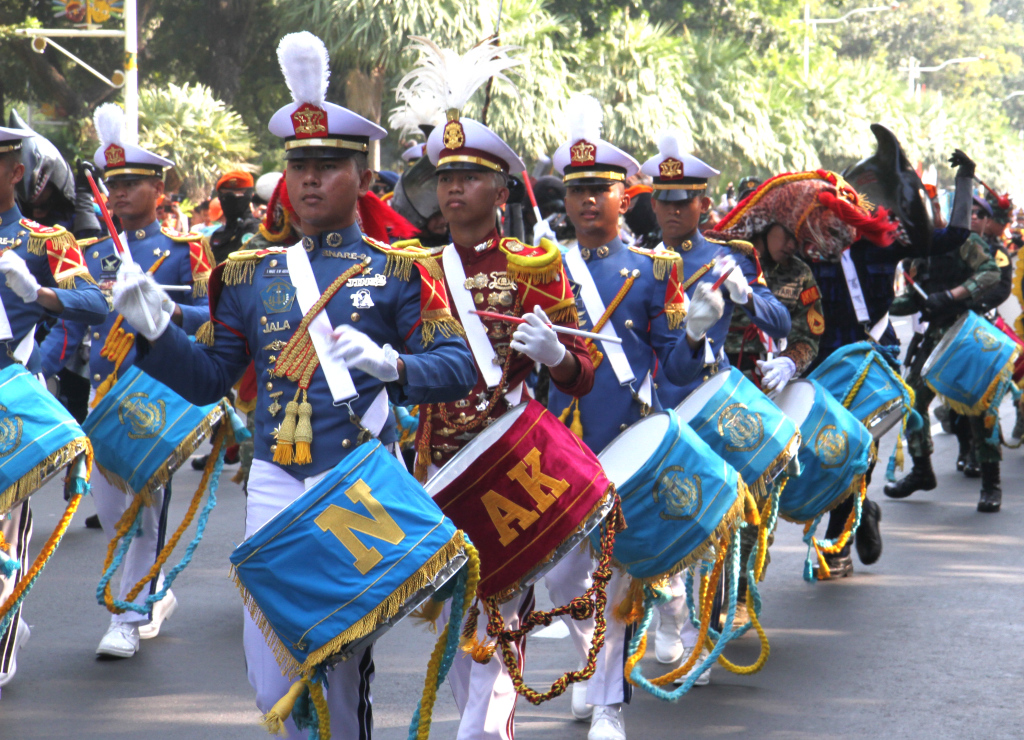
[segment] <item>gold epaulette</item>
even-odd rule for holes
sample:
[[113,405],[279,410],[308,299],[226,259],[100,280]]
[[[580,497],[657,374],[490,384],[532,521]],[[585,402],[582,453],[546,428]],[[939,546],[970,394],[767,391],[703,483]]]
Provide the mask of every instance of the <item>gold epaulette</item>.
[[79,247],[84,249],[88,247],[93,246],[103,241],[107,240],[111,238],[108,234],[104,236],[96,237],[92,237],[84,239],[77,240]]
[[165,236],[176,242],[198,242],[203,239],[203,235],[197,232],[190,232],[183,234],[177,230],[161,226],[161,233]]
[[705,236],[706,240],[711,243],[727,246],[734,251],[741,253],[752,259],[755,257],[755,251],[752,243],[744,240],[731,240],[725,241],[709,238]]
[[257,263],[265,257],[271,255],[281,255],[286,253],[287,247],[271,247],[266,249],[256,250],[241,250],[230,253],[222,269],[221,284],[231,286],[244,283],[251,284],[255,274]]
[[673,265],[682,263],[682,258],[679,254],[672,250],[666,249],[648,249],[632,246],[628,248],[633,252],[653,259],[653,271],[655,279],[659,281],[666,280],[671,271]]
[[547,239],[542,239],[538,246],[530,246],[510,236],[499,240],[499,248],[506,256],[508,265],[507,272],[509,277],[525,283],[534,284],[549,283],[558,279],[562,271],[562,256],[558,245]]
[[77,247],[78,244],[73,235],[61,226],[48,227],[26,218],[21,218],[19,224],[29,232],[28,252],[38,256],[47,256],[47,243],[49,243],[54,252],[63,253],[70,248]]
[[384,276],[394,276],[406,282],[411,278],[413,266],[417,264],[423,265],[431,277],[438,280],[443,280],[443,272],[428,250],[421,247],[418,240],[406,240],[393,244],[386,244],[363,234],[363,241],[370,246],[385,254],[387,259],[384,272]]

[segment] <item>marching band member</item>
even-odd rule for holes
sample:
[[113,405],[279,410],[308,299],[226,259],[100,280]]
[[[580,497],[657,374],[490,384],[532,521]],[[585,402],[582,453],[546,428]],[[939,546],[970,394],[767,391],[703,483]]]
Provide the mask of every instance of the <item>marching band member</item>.
[[[582,339],[552,332],[547,323],[576,328],[576,309],[558,247],[548,241],[535,248],[513,238],[501,238],[495,215],[508,199],[508,175],[526,171],[524,162],[500,137],[478,122],[459,113],[477,87],[518,61],[508,56],[504,47],[480,46],[461,57],[440,48],[427,39],[412,36],[413,48],[422,53],[417,67],[405,79],[420,92],[433,81],[443,83],[435,92],[447,111],[448,122],[432,129],[426,144],[426,154],[437,173],[437,199],[453,240],[439,252],[437,263],[444,272],[455,317],[463,324],[479,377],[470,394],[453,402],[420,405],[417,439],[416,476],[424,482],[489,423],[529,396],[525,383],[536,362],[548,366],[553,386],[572,398],[587,394],[593,385],[593,366]],[[459,651],[448,678],[461,716],[458,740],[512,740],[516,694],[507,666],[497,656],[485,663],[477,663],[466,652]],[[502,616],[509,629],[519,629],[521,619],[534,607],[532,586],[501,605]],[[518,325],[473,314],[478,310],[525,318],[526,323]],[[479,639],[487,641],[485,622],[478,625]],[[517,644],[521,665],[525,656],[525,642]],[[459,86],[462,79],[472,79],[474,84]]]
[[[211,276],[211,344],[191,343],[185,331],[167,320],[160,289],[147,274],[118,285],[114,304],[136,326],[146,326],[146,313],[156,325],[156,331],[145,330],[145,349],[136,364],[195,404],[209,404],[224,396],[253,359],[260,384],[255,411],[255,456],[250,473],[246,511],[246,538],[293,501],[365,439],[376,437],[389,446],[396,441],[395,424],[388,411],[388,398],[403,404],[442,402],[464,397],[476,381],[472,358],[449,313],[440,275],[418,252],[401,250],[365,237],[356,222],[356,199],[370,188],[374,174],[367,166],[368,142],[385,137],[384,129],[342,107],[325,101],[329,71],[327,50],[319,39],[306,32],[284,36],[277,53],[294,102],[278,110],[269,122],[270,131],[284,140],[287,190],[302,227],[302,248],[236,252]],[[372,647],[326,673],[332,730],[340,737],[370,738],[373,729],[369,687],[373,674]],[[256,692],[256,705],[265,713],[290,687],[257,625],[245,613],[244,644],[249,680]],[[299,368],[276,367],[278,355],[299,328],[316,349]],[[310,333],[301,322],[313,304],[323,305],[329,327]],[[290,738],[304,737],[289,718],[285,725]]]
[[[123,231],[122,244],[130,251],[132,261],[159,283],[191,288],[175,294],[176,303],[168,298],[162,310],[165,315],[193,335],[208,316],[206,292],[212,263],[197,234],[181,234],[161,226],[157,218],[157,204],[164,190],[163,169],[174,166],[171,161],[123,140],[123,111],[115,104],[105,104],[96,110],[95,123],[101,141],[93,162],[102,169],[110,195],[108,201],[111,212],[119,218]],[[101,326],[93,327],[90,358],[92,407],[114,385],[120,371],[129,369],[134,360],[137,329],[128,317],[112,311]],[[140,639],[156,637],[164,620],[174,613],[177,603],[172,591],[153,607],[151,617],[131,611],[115,614],[97,648],[97,655],[110,658],[130,658],[138,651]],[[163,501],[163,488],[155,494],[154,505],[144,507],[142,534],[134,539],[124,558],[120,599],[152,568],[158,553],[159,517]],[[123,259],[109,236],[82,241],[86,265],[110,302]],[[92,492],[99,519],[109,540],[115,536],[117,523],[132,500],[130,496],[99,474],[92,480]],[[43,351],[59,352],[63,342],[76,347],[89,329],[82,322],[65,322],[66,336],[54,331],[44,342]],[[143,589],[134,602],[144,604],[149,591]],[[112,444],[110,440],[93,439],[93,445]]]
[[[704,334],[722,318],[723,300],[706,287],[695,293],[686,314],[685,300],[678,276],[679,256],[668,252],[626,247],[619,236],[619,221],[630,205],[624,182],[638,171],[636,159],[599,136],[603,115],[599,101],[581,94],[570,99],[570,139],[556,151],[553,161],[566,186],[566,211],[576,230],[578,244],[567,251],[565,261],[582,328],[622,338],[622,344],[586,342],[596,365],[593,391],[579,399],[556,387],[550,392],[549,405],[595,452],[604,449],[618,433],[661,405],[651,377],[657,360],[666,376],[679,385],[687,385],[701,372],[707,340]],[[623,705],[629,702],[632,689],[623,677],[624,654],[633,629],[615,621],[615,610],[626,594],[628,579],[616,572],[608,586],[608,631],[595,673],[584,691],[573,689],[573,713],[579,720],[591,716],[590,740],[625,740]],[[564,559],[548,574],[548,587],[554,601],[563,603],[586,588],[592,568],[588,552],[578,549]],[[585,657],[593,621],[570,624],[570,631],[580,655]]]
[[[17,363],[38,374],[42,368],[41,354],[34,340],[36,324],[43,318],[54,317],[90,324],[101,323],[107,314],[106,302],[89,274],[74,237],[62,227],[45,227],[23,217],[15,201],[15,189],[26,172],[21,157],[22,140],[33,135],[31,130],[0,128],[0,274],[0,343],[4,349],[0,354],[0,368]],[[3,516],[0,533],[9,547],[8,554],[21,563],[21,569],[9,578],[0,575],[0,604],[10,596],[29,567],[29,547],[32,530],[32,518],[29,501],[25,501]],[[18,651],[31,634],[18,609],[0,640],[0,687],[9,683],[15,675]]]

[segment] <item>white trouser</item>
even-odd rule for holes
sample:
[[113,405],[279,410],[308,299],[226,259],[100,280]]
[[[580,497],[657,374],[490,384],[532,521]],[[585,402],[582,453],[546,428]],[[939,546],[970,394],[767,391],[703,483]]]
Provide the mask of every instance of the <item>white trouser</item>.
[[[372,732],[372,702],[370,688],[374,673],[371,647],[363,653],[327,671],[328,687],[325,694],[331,717],[332,739],[337,740],[370,740]],[[247,538],[319,480],[323,475],[308,478],[303,481],[296,480],[276,465],[262,460],[254,460],[250,472],[246,510],[245,537]],[[246,609],[244,614],[243,641],[249,682],[256,692],[256,706],[265,714],[287,691],[293,682],[284,677],[272,651]],[[286,722],[287,737],[293,740],[305,740],[309,731],[299,732],[290,718]]]
[[[0,603],[4,603],[30,568],[29,549],[32,530],[32,515],[27,499],[1,518],[0,528],[6,541],[11,545],[10,556],[20,561],[21,569],[11,578],[0,577]],[[0,674],[8,673],[14,653],[14,640],[21,618],[22,620],[20,605],[11,620],[8,629],[0,638]]]
[[[461,718],[456,740],[514,740],[514,719],[517,696],[499,646],[491,659],[485,664],[478,663],[464,651],[458,650],[447,677]],[[522,620],[535,606],[532,587],[518,593],[499,608],[507,629],[518,629]],[[482,609],[477,625],[477,638],[483,645],[491,641],[486,632],[486,615]],[[525,639],[515,643],[514,647],[520,671],[525,670]],[[449,620],[451,601],[445,602],[442,615],[437,624],[440,633]]]
[[689,617],[689,611],[686,604],[686,593],[685,572],[671,577],[668,582],[668,588],[671,592],[673,598],[666,603],[658,606],[659,614],[662,620],[671,620],[679,627],[681,641],[688,652],[696,646],[699,634],[699,630],[691,621]]
[[[627,597],[630,578],[613,567],[611,578],[607,586],[606,625],[605,644],[598,656],[594,675],[587,683],[587,704],[607,706],[630,701],[632,686],[624,680],[625,652],[635,628],[624,624],[615,614],[617,607]],[[591,575],[597,564],[591,555],[589,547],[585,544],[574,549],[546,574],[545,581],[551,598],[556,606],[566,605],[573,598],[580,596],[592,585]],[[594,619],[579,621],[563,616],[581,661],[585,661],[590,648],[595,626]]]
[[[119,599],[124,600],[132,587],[147,575],[157,558],[158,533],[160,512],[163,503],[164,487],[153,492],[154,505],[142,507],[141,532],[135,535],[123,559],[120,569],[114,576],[115,581],[120,575],[120,585],[117,591]],[[133,497],[106,480],[101,472],[96,470],[91,479],[91,493],[97,513],[108,542],[116,536],[118,522],[131,503]],[[149,615],[128,610],[123,613],[112,615],[112,622],[143,624],[150,621]],[[152,588],[148,583],[132,601],[143,606]],[[162,587],[163,575],[161,571],[157,587]]]

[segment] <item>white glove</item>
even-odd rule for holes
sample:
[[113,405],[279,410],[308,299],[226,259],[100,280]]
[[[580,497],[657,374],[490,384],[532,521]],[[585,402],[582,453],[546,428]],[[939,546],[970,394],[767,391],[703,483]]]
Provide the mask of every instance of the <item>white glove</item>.
[[695,341],[699,341],[711,327],[722,318],[724,311],[724,300],[719,291],[711,291],[711,283],[702,282],[698,285],[690,302],[686,320],[686,336]]
[[26,303],[36,302],[38,292],[41,286],[29,270],[25,261],[11,250],[0,255],[0,271],[5,277],[7,286]]
[[165,332],[171,317],[162,307],[163,299],[166,295],[153,280],[150,275],[139,270],[126,269],[119,272],[118,277],[113,289],[113,299],[114,307],[138,332],[151,341],[155,341]]
[[762,386],[766,391],[781,392],[796,373],[796,367],[794,361],[787,357],[777,357],[771,360],[765,361],[760,360],[755,363],[762,375]]
[[551,227],[548,219],[544,219],[535,225],[533,231],[533,245],[538,246],[542,239],[547,239],[553,242],[557,243],[557,238]]
[[734,266],[730,271],[723,284],[731,300],[738,305],[745,305],[749,301],[752,291],[742,271],[738,266]]
[[384,382],[392,382],[400,379],[397,364],[399,354],[389,345],[379,346],[367,335],[349,325],[343,324],[334,330],[330,355],[332,359],[343,361],[348,368],[357,369]]
[[524,317],[525,323],[519,324],[512,336],[510,347],[515,350],[524,354],[534,361],[549,367],[557,366],[564,358],[567,350],[558,339],[558,335],[547,325],[551,323],[547,315],[539,306],[535,306],[533,313],[527,313]]

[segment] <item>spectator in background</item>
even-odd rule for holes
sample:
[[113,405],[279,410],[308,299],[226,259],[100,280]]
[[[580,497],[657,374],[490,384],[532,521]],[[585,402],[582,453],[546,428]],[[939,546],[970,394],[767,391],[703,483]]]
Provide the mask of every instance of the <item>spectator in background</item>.
[[251,206],[255,193],[255,181],[250,173],[242,171],[230,171],[221,176],[216,185],[217,196],[223,213],[224,224],[208,235],[211,251],[217,264],[224,262],[229,254],[241,248],[259,229],[260,221],[253,215]]
[[377,173],[372,188],[373,192],[380,198],[386,201],[388,196],[394,191],[395,187],[399,180],[398,173],[388,170],[382,170]]

